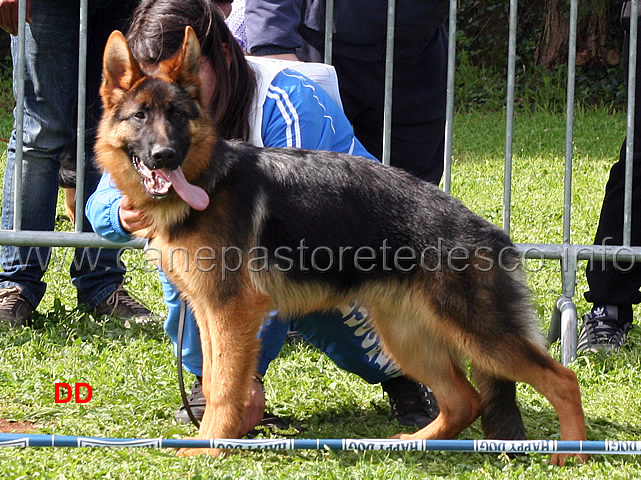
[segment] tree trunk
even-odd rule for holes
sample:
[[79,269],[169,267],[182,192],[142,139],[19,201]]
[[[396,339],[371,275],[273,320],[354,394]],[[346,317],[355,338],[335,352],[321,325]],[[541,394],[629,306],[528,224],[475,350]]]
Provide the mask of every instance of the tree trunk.
[[[593,7],[584,13],[579,12],[577,28],[577,38],[576,65],[593,69],[608,68],[618,64],[620,60],[620,53],[614,49],[609,39],[607,28],[610,8],[609,2],[605,2],[600,8]],[[569,8],[568,3],[562,0],[545,0],[545,22],[541,38],[535,52],[536,64],[550,69],[559,64],[567,62],[568,54],[569,22]]]

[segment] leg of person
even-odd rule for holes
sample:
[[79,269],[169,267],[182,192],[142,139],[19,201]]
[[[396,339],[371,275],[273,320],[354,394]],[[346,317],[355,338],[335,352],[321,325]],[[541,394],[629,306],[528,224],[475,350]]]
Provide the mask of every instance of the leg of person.
[[294,320],[294,327],[310,343],[325,353],[341,368],[357,375],[370,384],[379,383],[387,394],[392,408],[392,416],[403,425],[421,428],[427,425],[437,417],[439,410],[434,397],[427,387],[403,375],[393,360],[382,351],[382,346],[369,318],[367,310],[355,301],[335,312],[310,314]]
[[[124,277],[126,270],[120,259],[120,249],[94,249],[77,249],[71,269],[72,280],[78,291],[78,302],[93,310],[96,315],[113,315],[127,323],[132,320],[140,324],[155,318],[147,308],[124,288]],[[85,201],[95,189],[101,176],[94,162],[93,146],[95,142],[96,128],[102,114],[102,110],[98,92],[101,81],[103,51],[107,40],[113,29],[124,31],[135,4],[131,1],[108,0],[101,2],[92,2],[88,15],[86,102],[86,127],[85,150],[86,154]],[[82,231],[92,231],[88,221],[84,218]]]
[[[168,309],[168,315],[164,325],[165,330],[173,341],[175,354],[178,355],[178,335],[182,335],[181,364],[177,368],[182,368],[196,376],[187,400],[195,418],[200,421],[204,415],[206,403],[202,390],[202,353],[200,335],[192,310],[186,306],[183,331],[179,332],[180,301],[176,292],[176,303],[167,303]],[[182,423],[192,423],[185,404],[181,405],[175,413],[176,420]]]
[[[584,316],[577,347],[579,351],[615,351],[624,344],[633,321],[632,305],[641,302],[641,265],[614,261],[604,262],[596,260],[588,263],[586,274],[590,290],[584,294],[586,299],[593,304],[593,308]],[[595,244],[623,245],[623,239],[626,141],[624,141],[619,157],[619,161],[612,166],[607,184],[595,240]],[[636,211],[641,203],[641,143],[635,142],[633,157],[633,173],[631,245],[641,245],[641,223]],[[637,102],[635,121],[635,139],[641,135],[641,105]],[[624,45],[624,58],[628,59],[628,38],[626,33]],[[636,82],[635,91],[638,99],[641,94],[641,82]],[[637,75],[641,74],[641,68],[637,67]]]
[[[193,416],[200,421],[204,415],[206,403],[202,388],[202,351],[199,331],[192,310],[187,306],[185,313],[183,332],[178,331],[180,308],[180,299],[176,297],[176,304],[167,304],[169,310],[165,325],[165,329],[174,343],[174,351],[178,356],[178,349],[177,337],[182,334],[181,363],[177,368],[183,368],[196,376],[187,400]],[[181,404],[174,416],[180,423],[192,423],[185,404]]]
[[[54,227],[57,196],[57,174],[59,167],[59,156],[64,146],[72,140],[73,132],[72,120],[77,82],[77,25],[65,7],[77,2],[63,1],[33,0],[33,21],[25,27],[25,95],[24,104],[22,178],[23,191],[20,200],[22,207],[22,229],[51,231]],[[0,275],[0,319],[13,325],[22,324],[28,320],[44,294],[46,286],[41,277],[48,266],[51,249],[46,248],[3,246],[1,250],[1,260],[3,271]],[[16,133],[14,127],[9,146],[5,173],[2,216],[2,229],[14,228],[14,171],[16,156]],[[12,37],[12,54],[15,66],[17,61],[17,37]],[[16,72],[14,67],[14,90]]]
[[[594,260],[589,262],[586,271],[586,275],[590,288],[585,294],[585,299],[594,304],[592,310],[584,315],[578,343],[578,350],[587,352],[606,351],[616,351],[624,344],[633,321],[632,305],[641,301],[639,290],[641,283],[641,266],[627,262]],[[625,155],[624,147],[619,161],[612,166],[600,215],[595,244],[600,245],[608,244],[623,245],[623,218]],[[634,154],[633,205],[641,205],[641,188],[635,187],[641,183],[641,152]],[[631,237],[632,245],[641,245],[639,218],[633,210]]]

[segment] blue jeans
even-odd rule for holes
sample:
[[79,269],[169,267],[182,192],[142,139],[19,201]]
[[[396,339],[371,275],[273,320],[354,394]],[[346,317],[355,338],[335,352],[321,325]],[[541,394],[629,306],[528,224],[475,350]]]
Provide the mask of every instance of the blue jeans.
[[[32,0],[33,21],[25,27],[25,52],[26,60],[23,135],[22,230],[53,231],[55,223],[60,156],[65,146],[74,140],[77,97],[78,71],[79,0]],[[85,199],[94,191],[100,176],[93,162],[93,145],[101,108],[98,92],[101,76],[102,55],[108,35],[115,29],[123,29],[132,10],[125,1],[111,0],[89,0],[88,19],[87,60],[86,159]],[[107,298],[122,282],[125,271],[119,263],[117,249],[76,249],[70,268],[71,279],[78,292],[78,301],[91,309]],[[51,248],[3,246],[0,250],[0,262],[4,271],[0,273],[0,288],[19,286],[30,303],[37,307],[44,294],[47,285],[41,280],[50,260]],[[12,229],[14,224],[14,186],[16,146],[16,131],[14,126],[8,149],[3,191],[1,228]],[[18,38],[12,37],[11,49],[14,62],[14,94],[16,94],[16,81]],[[83,231],[91,231],[91,227],[85,217]]]

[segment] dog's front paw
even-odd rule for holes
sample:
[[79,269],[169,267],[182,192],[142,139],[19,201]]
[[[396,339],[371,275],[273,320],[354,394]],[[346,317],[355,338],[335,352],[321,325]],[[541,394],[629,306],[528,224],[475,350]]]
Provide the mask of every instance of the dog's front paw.
[[178,456],[183,457],[189,457],[204,454],[209,455],[215,458],[221,455],[224,452],[220,449],[202,448],[181,448],[178,452]]
[[588,459],[589,459],[589,455],[585,454],[572,454],[558,453],[556,454],[552,454],[549,461],[550,464],[560,466],[564,466],[567,459],[572,458],[576,458],[576,461],[581,464],[587,463]]

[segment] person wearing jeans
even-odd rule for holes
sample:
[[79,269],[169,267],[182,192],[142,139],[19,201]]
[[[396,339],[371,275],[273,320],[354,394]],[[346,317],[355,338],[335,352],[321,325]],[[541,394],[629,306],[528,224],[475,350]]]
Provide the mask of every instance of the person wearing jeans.
[[[52,231],[55,225],[60,157],[65,147],[75,140],[75,122],[78,86],[79,0],[28,0],[25,34],[24,108],[22,173],[21,220],[21,230]],[[77,290],[78,302],[98,314],[114,314],[124,319],[148,320],[150,312],[131,298],[123,287],[125,270],[118,261],[118,249],[76,249],[70,268],[71,279]],[[88,0],[86,104],[86,160],[85,199],[94,191],[101,175],[93,164],[93,148],[96,126],[101,114],[101,104],[98,96],[102,67],[102,53],[109,34],[115,29],[124,29],[136,1]],[[50,261],[51,247],[20,247],[3,245],[0,251],[0,322],[13,326],[26,324],[45,293],[46,285],[42,278]],[[16,145],[16,129],[14,124],[8,147],[3,192],[1,228],[9,230],[14,228],[14,204]],[[17,98],[18,44],[17,29],[17,0],[2,0],[0,4],[0,27],[12,33],[11,48],[14,66],[14,94]],[[85,217],[83,231],[92,231]]]

